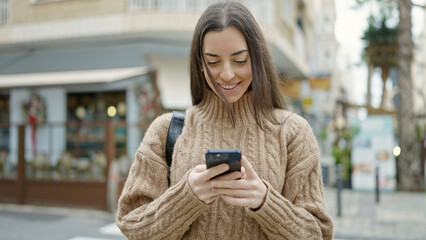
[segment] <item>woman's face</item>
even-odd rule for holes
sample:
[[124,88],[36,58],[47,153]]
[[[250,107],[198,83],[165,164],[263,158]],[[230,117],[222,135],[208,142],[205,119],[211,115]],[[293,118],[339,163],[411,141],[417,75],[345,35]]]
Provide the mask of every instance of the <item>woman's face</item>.
[[[226,97],[229,103],[234,103],[239,100],[249,87],[252,81],[252,70],[250,58],[246,41],[242,33],[236,28],[231,26],[221,31],[211,31],[205,34],[203,41],[203,56],[207,65],[207,66],[203,64],[204,75],[207,82],[211,89],[217,94],[218,94],[213,86],[213,80],[217,83],[220,89]],[[209,78],[206,67],[209,69],[212,75],[213,79]]]

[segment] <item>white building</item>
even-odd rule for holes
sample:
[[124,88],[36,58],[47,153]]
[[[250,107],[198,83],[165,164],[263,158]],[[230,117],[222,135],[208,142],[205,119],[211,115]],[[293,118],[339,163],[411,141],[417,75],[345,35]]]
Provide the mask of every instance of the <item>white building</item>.
[[328,176],[326,183],[332,178],[334,170],[334,158],[332,157],[333,131],[333,123],[336,119],[335,112],[337,100],[341,97],[341,89],[344,89],[341,82],[340,73],[335,60],[337,54],[338,44],[336,39],[334,26],[336,19],[336,13],[334,0],[320,0],[314,2],[314,37],[311,38],[312,44],[307,45],[311,47],[312,57],[309,62],[310,66],[310,72],[308,80],[303,82],[302,100],[306,115],[305,116],[309,121],[313,128],[320,146],[321,154],[321,163],[324,168],[328,170],[328,175],[325,171],[323,174]]

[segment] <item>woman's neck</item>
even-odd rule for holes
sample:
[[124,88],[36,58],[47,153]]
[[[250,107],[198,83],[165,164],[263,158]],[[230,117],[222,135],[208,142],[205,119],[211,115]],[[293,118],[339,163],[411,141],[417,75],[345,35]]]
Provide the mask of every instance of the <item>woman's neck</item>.
[[[228,115],[225,104],[216,94],[209,90],[207,90],[207,94],[201,103],[196,106],[197,111],[200,118],[207,124],[224,127],[233,126]],[[254,112],[252,100],[252,93],[251,91],[244,94],[237,102],[230,104],[230,107],[234,115],[234,120],[235,126],[245,125],[256,124],[254,117]]]

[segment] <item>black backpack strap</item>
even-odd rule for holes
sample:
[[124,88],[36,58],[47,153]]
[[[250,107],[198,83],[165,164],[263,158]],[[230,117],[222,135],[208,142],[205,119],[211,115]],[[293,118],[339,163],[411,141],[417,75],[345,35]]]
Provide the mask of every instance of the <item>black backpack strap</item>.
[[[173,111],[173,112],[168,131],[165,151],[166,149],[166,158],[167,164],[169,168],[170,169],[172,161],[173,150],[177,139],[180,135],[182,133],[182,129],[184,125],[185,116],[185,112],[183,112]],[[170,184],[170,178],[169,180],[169,186]]]

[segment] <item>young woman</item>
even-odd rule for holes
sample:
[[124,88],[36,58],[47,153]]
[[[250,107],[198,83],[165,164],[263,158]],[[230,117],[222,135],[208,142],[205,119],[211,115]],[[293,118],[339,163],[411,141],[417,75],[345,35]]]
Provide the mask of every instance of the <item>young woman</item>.
[[[168,183],[168,169],[165,158],[165,145],[171,114],[165,114],[159,117],[151,124],[138,150],[127,181],[119,201],[117,224],[123,233],[130,239],[331,239],[333,232],[332,222],[326,211],[323,200],[323,190],[318,146],[310,127],[304,119],[286,110],[278,89],[278,79],[262,33],[250,12],[240,3],[229,2],[210,5],[202,15],[195,29],[190,56],[191,93],[194,106],[187,109],[184,128],[175,145],[170,173],[170,187]],[[243,153],[241,170],[214,178],[218,174],[226,172],[229,167],[226,163],[206,170],[205,159],[206,149],[237,148]]]

